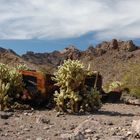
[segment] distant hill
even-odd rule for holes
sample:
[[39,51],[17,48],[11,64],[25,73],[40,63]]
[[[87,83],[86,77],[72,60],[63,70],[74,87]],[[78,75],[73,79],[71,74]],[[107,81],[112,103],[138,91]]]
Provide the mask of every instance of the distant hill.
[[10,66],[14,66],[13,67],[18,65],[19,64],[25,64],[31,68],[32,69],[38,69],[38,67],[33,64],[32,64],[29,62],[28,62],[22,58],[22,57],[18,55],[12,50],[8,50],[1,47],[0,48],[0,63],[2,63],[6,64]]

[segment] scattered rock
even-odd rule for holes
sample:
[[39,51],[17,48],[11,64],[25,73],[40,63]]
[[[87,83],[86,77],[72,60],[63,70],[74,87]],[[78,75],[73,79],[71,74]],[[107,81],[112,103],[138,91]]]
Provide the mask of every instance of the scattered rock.
[[131,135],[133,134],[131,133],[133,132],[129,131],[126,133],[126,137],[127,137]]
[[1,119],[7,119],[13,115],[13,113],[9,112],[0,112],[0,115]]
[[99,140],[101,138],[100,134],[95,134],[94,136],[95,140]]
[[135,135],[140,138],[140,120],[133,120],[132,124],[132,128],[134,132]]
[[60,134],[58,133],[54,133],[54,136],[58,136]]
[[33,128],[32,124],[31,126],[30,124],[29,128]]
[[72,134],[66,133],[65,134],[61,134],[60,136],[62,139],[63,140],[68,140],[72,138]]
[[121,99],[124,103],[129,104],[136,105],[140,105],[140,99],[138,99],[130,94],[124,94],[126,93],[122,94]]
[[[78,132],[84,133],[85,130],[90,129],[91,132],[93,132],[100,128],[100,123],[97,121],[91,119],[87,119],[89,120],[86,120],[80,124],[78,125],[80,126],[76,127],[76,130],[75,128],[74,133],[80,133]],[[95,126],[96,126],[96,127],[95,128]]]
[[75,134],[77,133],[70,133],[72,134],[67,133],[65,134],[61,134],[60,136],[62,140],[84,140],[85,136],[80,132],[79,133]]
[[49,125],[49,128],[54,128],[56,126],[54,125]]
[[127,140],[125,137],[121,136],[113,136],[109,137],[107,137],[103,140]]
[[24,128],[23,131],[30,131],[30,129],[26,128]]
[[38,137],[38,138],[35,139],[37,140],[43,140],[43,138],[42,137]]
[[3,135],[7,137],[8,135],[8,133],[6,133]]
[[107,125],[113,125],[115,124],[111,121],[108,121],[104,123]]
[[64,127],[62,127],[62,130],[66,130],[66,128]]
[[26,126],[22,125],[18,128],[22,129]]
[[87,129],[86,128],[85,133],[92,133],[92,130],[91,129]]
[[42,123],[49,124],[50,124],[50,120],[45,118],[42,118],[41,122],[42,120]]
[[58,117],[62,115],[64,115],[64,113],[62,112],[57,112],[56,115],[56,117]]
[[26,116],[28,116],[28,113],[26,112],[23,114]]
[[76,126],[72,124],[71,126],[70,124],[70,130],[76,129],[75,128]]
[[67,120],[68,119],[64,117],[63,120]]
[[22,131],[17,133],[19,135],[21,135],[26,134]]
[[9,123],[8,122],[4,122],[4,125],[9,125]]
[[50,120],[45,117],[47,116],[40,116],[36,118],[36,123],[41,123],[50,124]]
[[42,128],[44,129],[42,130],[47,130],[51,128],[46,126]]

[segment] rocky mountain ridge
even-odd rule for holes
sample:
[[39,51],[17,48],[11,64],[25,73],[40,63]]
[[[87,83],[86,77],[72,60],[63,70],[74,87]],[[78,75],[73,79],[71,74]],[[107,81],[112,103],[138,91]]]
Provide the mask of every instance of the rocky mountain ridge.
[[[62,51],[56,51],[49,53],[41,53],[27,52],[26,54],[22,55],[22,58],[28,61],[38,64],[43,64],[48,63],[56,65],[58,64],[65,59],[82,59],[82,57],[86,56],[86,57],[90,56],[91,57],[99,57],[106,53],[110,51],[117,51],[119,53],[123,53],[121,52],[128,54],[126,53],[132,52],[139,49],[131,40],[129,41],[118,41],[115,39],[114,38],[111,42],[107,42],[105,41],[99,44],[95,47],[91,46],[84,51],[82,51],[78,50],[75,46],[72,46],[72,45],[66,48]],[[36,60],[38,61],[35,61]]]
[[51,53],[38,53],[28,52],[22,56],[23,59],[30,62],[38,65],[49,71],[53,72],[57,66],[59,66],[66,59],[76,59],[80,60],[84,63],[87,68],[90,63],[91,69],[91,70],[95,70],[100,71],[104,78],[104,81],[111,80],[120,80],[121,77],[124,73],[128,67],[128,63],[139,63],[140,61],[140,48],[133,43],[134,42],[130,40],[128,41],[123,41],[114,39],[111,41],[105,41],[99,44],[95,47],[93,46],[89,46],[85,51],[81,51],[79,50],[74,46],[70,46],[66,48],[62,51],[55,51]]
[[114,39],[110,41],[105,41],[99,44],[95,47],[91,45],[87,49],[83,51],[79,50],[74,46],[70,46],[66,48],[62,51],[54,51],[50,53],[40,53],[28,52],[25,54],[21,56],[17,55],[16,53],[11,50],[7,50],[2,48],[0,48],[0,62],[2,62],[10,65],[14,65],[18,63],[25,63],[34,68],[35,69],[39,68],[40,69],[47,72],[53,73],[56,68],[61,64],[62,64],[64,60],[69,59],[76,59],[80,60],[84,63],[87,68],[90,63],[91,69],[91,70],[95,70],[100,71],[104,78],[104,82],[106,82],[109,80],[121,80],[121,79],[125,72],[129,69],[129,65],[130,63],[139,65],[140,63],[140,48],[133,43],[134,42],[130,40],[128,41],[123,41]]

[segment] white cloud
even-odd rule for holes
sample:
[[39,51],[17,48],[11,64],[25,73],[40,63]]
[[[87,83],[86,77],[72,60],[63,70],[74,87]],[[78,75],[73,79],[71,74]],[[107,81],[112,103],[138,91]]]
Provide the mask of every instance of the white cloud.
[[64,38],[75,37],[80,36],[91,31],[95,32],[96,39],[100,39],[123,38],[140,38],[140,7],[139,9],[140,4],[140,0],[0,0],[0,39],[28,39],[37,38],[42,39],[55,38]]

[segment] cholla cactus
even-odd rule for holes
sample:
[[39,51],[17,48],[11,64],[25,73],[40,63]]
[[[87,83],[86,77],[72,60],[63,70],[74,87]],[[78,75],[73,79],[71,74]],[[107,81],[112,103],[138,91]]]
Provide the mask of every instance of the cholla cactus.
[[58,111],[63,111],[78,112],[93,111],[96,109],[100,108],[100,97],[98,93],[93,90],[92,91],[92,87],[89,87],[84,84],[85,83],[85,79],[89,71],[84,69],[83,63],[82,65],[79,60],[68,60],[66,62],[65,60],[63,65],[58,67],[58,71],[54,73],[55,78],[54,76],[53,80],[56,81],[56,85],[60,87],[60,92],[56,91],[54,95],[55,96],[54,100],[55,100]]
[[20,64],[15,67],[17,70],[29,70],[29,67],[25,64]]
[[80,107],[80,112],[85,112],[83,111],[91,112],[97,110],[101,107],[102,104],[100,98],[101,100],[101,96],[99,92],[99,90],[98,92],[95,88],[94,90],[91,86],[91,88],[85,90],[85,92],[83,94],[83,101]]
[[0,78],[2,81],[6,81],[8,79],[9,75],[8,76],[9,70],[9,68],[4,64],[0,63]]
[[[9,80],[8,78],[10,85],[10,93],[9,93],[13,98],[21,96],[19,94],[21,93],[23,89],[22,74],[18,72],[17,71],[17,70],[13,68],[13,70],[12,68],[9,72]],[[16,91],[16,95],[15,93]]]
[[65,94],[65,90],[61,89],[60,92],[60,93],[57,91],[55,91],[54,98],[54,100],[56,103],[58,111],[59,111],[62,110],[60,111],[66,110],[65,98],[66,100],[67,98],[67,94]]
[[[22,76],[15,68],[8,67],[8,66],[4,64],[0,64],[0,75],[1,85],[1,89],[4,89],[1,91],[3,96],[1,96],[1,99],[4,99],[4,103],[9,104],[7,103],[11,100],[13,100],[14,102],[15,98],[19,97],[22,92],[23,89]],[[2,105],[3,103],[2,101],[0,104]],[[4,92],[4,95],[3,93]]]
[[0,78],[0,100],[1,110],[5,110],[3,109],[6,107],[7,101],[7,97],[8,99],[7,94],[10,87],[10,83],[5,84],[5,82],[4,84]]
[[67,60],[65,60],[63,65],[58,67],[58,71],[54,73],[55,77],[53,79],[58,83],[56,84],[62,88],[67,88],[67,90],[73,90],[80,86],[81,83],[82,85],[82,81],[83,83],[86,75],[86,74],[83,68],[84,68],[83,64],[79,63],[81,62],[77,60],[74,61],[69,59],[70,60],[65,61]]

